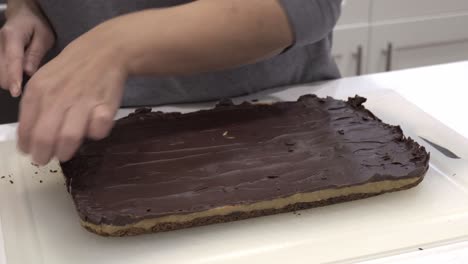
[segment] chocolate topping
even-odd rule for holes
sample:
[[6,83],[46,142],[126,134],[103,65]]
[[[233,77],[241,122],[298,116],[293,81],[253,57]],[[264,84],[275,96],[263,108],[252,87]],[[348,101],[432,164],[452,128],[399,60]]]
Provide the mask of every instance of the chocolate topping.
[[126,225],[145,219],[171,215],[192,213],[228,205],[239,205],[289,196],[293,194],[358,185],[370,182],[423,176],[428,167],[429,154],[413,140],[404,137],[400,127],[384,124],[362,105],[366,99],[357,96],[345,102],[328,97],[324,99],[311,95],[304,95],[296,102],[281,102],[270,105],[259,105],[247,103],[235,105],[225,100],[212,109],[185,114],[153,112],[147,109],[141,109],[118,121],[109,137],[99,142],[86,142],[72,160],[61,165],[67,179],[67,184],[81,218],[95,224]]

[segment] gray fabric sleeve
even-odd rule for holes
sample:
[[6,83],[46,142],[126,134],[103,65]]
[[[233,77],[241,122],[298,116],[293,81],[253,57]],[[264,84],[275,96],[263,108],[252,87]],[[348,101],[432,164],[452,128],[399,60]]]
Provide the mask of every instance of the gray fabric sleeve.
[[294,44],[289,48],[296,46],[302,46],[314,43],[319,41],[326,37],[333,29],[340,15],[341,9],[341,4],[342,0],[278,0],[283,7],[289,19],[294,35]]

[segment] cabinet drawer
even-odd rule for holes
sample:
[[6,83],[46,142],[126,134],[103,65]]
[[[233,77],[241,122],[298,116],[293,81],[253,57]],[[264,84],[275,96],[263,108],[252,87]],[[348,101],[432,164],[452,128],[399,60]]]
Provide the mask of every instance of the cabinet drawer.
[[436,64],[452,62],[463,60],[468,60],[468,31],[465,29],[468,24],[468,15],[454,15],[437,18],[395,23],[385,23],[373,26],[371,30],[371,42],[369,66],[370,72],[377,72],[402,69]]
[[370,0],[343,0],[342,7],[342,13],[340,18],[337,25],[344,25],[362,23],[369,23]]
[[374,22],[397,19],[411,18],[429,16],[434,16],[453,13],[459,13],[468,12],[468,0],[372,0],[372,15],[371,20]]

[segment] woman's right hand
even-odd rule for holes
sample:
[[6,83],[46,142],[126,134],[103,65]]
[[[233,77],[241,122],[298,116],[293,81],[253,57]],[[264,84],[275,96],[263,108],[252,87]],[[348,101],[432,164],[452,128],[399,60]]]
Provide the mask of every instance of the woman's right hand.
[[24,72],[31,76],[37,71],[44,57],[50,48],[54,45],[55,37],[46,19],[35,2],[30,0],[16,0],[9,3],[6,13],[6,23],[0,30],[0,87],[9,91],[13,97],[17,97],[21,94],[23,73]]

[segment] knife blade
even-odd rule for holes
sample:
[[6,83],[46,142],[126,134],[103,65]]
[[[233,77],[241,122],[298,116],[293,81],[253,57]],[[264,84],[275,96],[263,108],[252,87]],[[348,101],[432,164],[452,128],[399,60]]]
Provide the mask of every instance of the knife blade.
[[440,152],[447,157],[453,159],[460,159],[460,157],[450,150],[449,149],[442,146],[433,142],[433,141],[427,139],[421,136],[418,136],[427,143],[429,144]]

